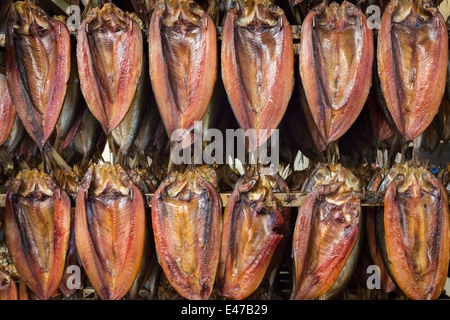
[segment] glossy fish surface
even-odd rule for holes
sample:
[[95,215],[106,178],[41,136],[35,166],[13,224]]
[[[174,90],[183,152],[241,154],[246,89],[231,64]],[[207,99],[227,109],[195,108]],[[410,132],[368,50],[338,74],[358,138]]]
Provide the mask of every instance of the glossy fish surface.
[[361,214],[360,201],[354,191],[361,191],[361,183],[351,172],[340,165],[318,165],[310,181],[305,183],[304,191],[308,193],[299,211],[294,229],[292,250],[294,263],[293,276],[294,283],[292,291],[291,299],[302,300],[318,298],[323,299],[330,298],[342,290],[351,275],[356,263],[359,253],[359,240],[361,232]]
[[325,0],[309,12],[302,25],[300,49],[300,74],[310,111],[322,139],[326,145],[340,138],[350,127],[354,123],[361,111],[368,96],[370,90],[374,49],[372,30],[369,29],[366,17],[357,7],[349,2],[345,1],[340,5],[335,2],[329,4]]
[[66,94],[71,65],[71,45],[69,31],[63,23],[46,15],[43,10],[32,3],[19,1],[12,5],[6,29],[7,67],[7,80],[11,99],[27,131],[36,143],[40,149],[42,149],[55,128]]
[[101,8],[93,8],[86,19],[82,23],[77,35],[77,58],[81,89],[88,106],[94,116],[101,124],[107,135],[117,127],[126,115],[135,96],[143,66],[143,40],[141,30],[138,23],[113,4],[107,3]]
[[[78,258],[78,254],[76,246],[75,235],[75,208],[71,206],[70,215],[70,232],[66,258],[65,259],[65,268],[59,286],[59,291],[66,297],[73,295],[77,290],[82,288],[77,286],[77,282],[82,285],[86,279],[86,275],[82,266]],[[53,171],[57,184],[66,191],[66,192],[70,197],[75,198],[77,193],[80,179],[73,171],[67,171],[63,169],[57,169]]]
[[75,225],[75,237],[78,254],[88,277],[94,288],[103,300],[110,300],[121,299],[130,289],[138,273],[143,255],[145,227],[145,206],[143,197],[138,187],[134,185],[127,173],[119,166],[114,166],[108,162],[102,165],[91,165],[85,175],[79,188],[76,200]]
[[[238,300],[244,299],[257,289],[264,277],[279,244],[287,236],[284,232],[285,215],[280,203],[273,197],[272,192],[288,191],[287,184],[274,172],[258,173],[256,168],[250,168],[237,182],[229,201],[225,209],[220,260],[217,279],[219,291],[222,297]],[[269,199],[273,203],[269,205],[265,204]]]
[[[244,131],[251,129],[256,130],[255,145],[249,147],[258,147],[266,141],[271,135],[271,130],[276,129],[285,113],[292,93],[294,82],[294,55],[292,34],[289,23],[282,9],[266,0],[258,0],[254,1],[238,1],[228,12],[224,23],[221,57],[223,82],[231,105],[237,120]],[[267,133],[258,130],[267,130]]]
[[[195,121],[201,121],[208,107],[213,92],[217,70],[217,49],[216,28],[211,18],[195,2],[188,0],[167,0],[158,2],[153,12],[149,29],[149,65],[151,82],[160,113],[169,137],[178,129],[193,130]],[[186,138],[183,133],[174,135],[174,141],[181,141]]]
[[[377,230],[375,222],[375,215],[380,213],[376,212],[384,209],[381,207],[365,207],[365,214],[366,236],[370,255],[374,264],[380,268],[380,276],[381,288],[385,292],[390,292],[395,290],[396,286],[389,274],[384,264],[382,253],[382,249],[378,247],[376,238],[377,236]],[[387,169],[383,168],[378,171],[373,177],[366,189],[369,191],[377,191],[382,181],[385,177],[387,173]]]
[[152,200],[152,222],[155,239],[156,248],[161,266],[168,280],[178,293],[187,299],[198,300],[205,300],[210,297],[216,275],[219,258],[222,224],[222,213],[220,199],[216,190],[217,184],[217,178],[214,170],[206,165],[201,167],[188,169],[184,173],[177,172],[171,173],[161,184],[155,193]]
[[385,264],[393,279],[399,287],[409,298],[422,300],[438,298],[445,284],[448,270],[450,251],[449,211],[447,194],[443,185],[432,173],[422,167],[409,167],[406,162],[406,174],[401,175],[392,181],[386,191],[384,205],[384,217],[378,221],[382,231],[380,237],[382,241],[381,247],[385,249]]
[[8,89],[7,85],[6,76],[0,73],[0,146],[3,145],[8,138],[10,133],[13,128],[15,122],[16,116],[16,110],[11,100]]
[[428,1],[416,0],[392,0],[386,8],[381,20],[381,27],[378,34],[378,47],[377,51],[378,65],[378,73],[387,107],[398,129],[405,140],[412,140],[422,133],[429,125],[437,113],[445,90],[448,58],[448,35],[445,22],[438,9]]
[[55,184],[52,178],[42,172],[35,169],[31,171],[27,170],[19,172],[7,194],[6,202],[5,229],[6,242],[11,256],[18,271],[30,289],[42,300],[49,299],[57,289],[63,274],[70,233],[70,200],[65,191]]

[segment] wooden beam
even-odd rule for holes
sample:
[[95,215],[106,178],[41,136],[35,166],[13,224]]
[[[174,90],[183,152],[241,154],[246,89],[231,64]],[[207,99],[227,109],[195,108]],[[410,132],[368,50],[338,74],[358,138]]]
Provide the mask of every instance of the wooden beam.
[[[289,200],[286,193],[274,193],[275,198],[279,200],[284,207],[300,207],[303,203],[307,194],[303,192],[291,192]],[[383,206],[384,202],[384,192],[375,191],[377,192],[364,191],[364,192],[356,193],[361,201],[361,206]],[[227,205],[232,192],[227,192],[225,193],[219,193],[223,207]],[[144,199],[146,200],[147,206],[151,207],[151,202],[154,194],[145,194]],[[4,194],[0,194],[0,207],[5,207],[6,194],[2,193]],[[270,206],[272,203],[267,200],[266,205]]]

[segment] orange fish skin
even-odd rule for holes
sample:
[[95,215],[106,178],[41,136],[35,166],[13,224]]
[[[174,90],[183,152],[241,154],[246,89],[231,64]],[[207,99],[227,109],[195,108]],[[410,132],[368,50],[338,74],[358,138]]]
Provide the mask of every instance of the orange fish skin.
[[127,113],[133,101],[138,86],[143,65],[143,42],[142,33],[138,23],[113,4],[107,3],[101,9],[93,8],[88,16],[81,25],[77,33],[77,54],[78,68],[81,90],[91,112],[101,124],[107,135],[119,125]]
[[219,259],[222,225],[222,209],[219,196],[216,190],[217,184],[217,177],[213,169],[207,166],[189,169],[184,173],[176,172],[169,175],[161,184],[155,193],[152,200],[152,222],[156,248],[161,266],[168,280],[177,292],[185,298],[193,300],[207,300],[211,294],[216,276]]
[[412,1],[398,0],[392,0],[386,8],[381,20],[381,25],[378,35],[378,47],[377,51],[378,73],[387,106],[398,129],[406,141],[412,140],[421,134],[429,125],[437,113],[445,90],[447,73],[448,53],[448,34],[446,24],[438,9],[430,5],[429,1],[416,0]]
[[[252,129],[256,130],[257,135],[254,141],[250,140],[250,148],[253,149],[263,144],[271,136],[271,131],[277,128],[286,111],[293,90],[294,80],[294,53],[292,32],[288,21],[282,9],[264,0],[247,1],[240,1],[239,9],[231,8],[227,13],[222,36],[221,62],[222,77],[229,101],[241,128],[245,131]],[[267,130],[267,135],[260,130]]]
[[119,165],[113,166],[110,162],[102,165],[90,166],[79,188],[76,200],[75,217],[75,236],[77,251],[88,278],[96,291],[103,300],[114,300],[121,299],[130,289],[139,271],[143,254],[145,234],[145,206],[143,197],[138,187],[133,184],[131,179],[125,171]]
[[31,171],[26,170],[19,172],[7,194],[5,216],[5,232],[6,242],[11,257],[19,273],[32,291],[42,300],[48,300],[57,290],[63,274],[70,233],[70,210],[71,206],[69,197],[64,190],[55,184],[51,178],[42,172],[35,169]]
[[6,30],[7,66],[7,81],[11,99],[27,131],[41,150],[44,147],[55,127],[63,105],[67,89],[67,83],[69,79],[71,64],[71,47],[70,34],[66,26],[61,22],[48,16],[38,7],[30,2],[19,1],[12,4]]
[[387,256],[387,267],[392,277],[401,290],[410,298],[416,300],[431,300],[436,299],[440,296],[446,281],[448,271],[450,254],[450,229],[448,197],[443,185],[432,173],[422,167],[410,167],[402,177],[394,180],[386,190],[384,205],[384,216],[382,220],[385,238],[384,246]]
[[363,108],[368,96],[371,84],[374,49],[372,30],[368,26],[366,17],[358,8],[349,2],[345,1],[340,5],[335,2],[328,5],[326,0],[309,12],[302,25],[300,49],[300,73],[307,100],[313,118],[323,140],[326,145],[340,138],[350,127],[355,121]]
[[[170,138],[176,129],[193,130],[195,121],[201,121],[206,112],[213,93],[217,70],[217,41],[216,28],[211,18],[200,7],[190,0],[160,2],[153,11],[149,29],[149,64],[151,81],[156,100],[167,133]],[[187,137],[181,135],[175,135],[173,141],[181,141]]]

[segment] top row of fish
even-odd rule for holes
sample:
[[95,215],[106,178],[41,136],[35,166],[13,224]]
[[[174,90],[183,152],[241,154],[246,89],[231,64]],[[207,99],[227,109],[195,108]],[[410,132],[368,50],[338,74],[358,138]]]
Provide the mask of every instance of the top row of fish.
[[[110,135],[138,105],[149,99],[151,90],[145,92],[143,83],[149,75],[160,114],[169,137],[182,142],[188,134],[172,135],[179,129],[193,130],[195,121],[201,121],[207,115],[217,78],[219,61],[217,36],[214,20],[192,0],[162,0],[156,3],[149,22],[148,53],[144,52],[144,37],[139,23],[111,2],[92,9],[77,32],[76,44],[72,43],[69,31],[63,22],[46,15],[43,10],[30,2],[14,2],[11,6],[6,31],[7,63],[7,85],[11,101],[8,106],[15,109],[29,134],[42,151],[54,131],[64,105],[76,79],[89,109],[102,126],[106,134]],[[372,31],[365,15],[358,7],[346,1],[341,4],[324,1],[309,11],[302,24],[299,66],[306,119],[318,150],[322,151],[346,132],[359,115],[367,99],[373,76],[379,78],[388,116],[406,141],[413,140],[427,128],[437,113],[445,90],[448,54],[448,36],[445,21],[436,7],[423,0],[392,0],[383,11],[376,49]],[[221,47],[221,74],[223,83],[238,123],[244,129],[266,129],[268,133],[277,128],[284,115],[294,87],[294,61],[293,38],[289,23],[282,9],[267,0],[238,0],[229,7],[224,23]],[[256,148],[268,139],[268,135],[256,139]],[[373,68],[375,55],[379,68]],[[71,52],[76,45],[76,59]],[[371,73],[378,69],[378,75]]]

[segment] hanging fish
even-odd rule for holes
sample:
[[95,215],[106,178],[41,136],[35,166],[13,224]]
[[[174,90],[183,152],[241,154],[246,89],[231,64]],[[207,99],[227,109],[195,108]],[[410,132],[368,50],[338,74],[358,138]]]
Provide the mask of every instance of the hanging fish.
[[378,47],[377,51],[378,63],[378,73],[387,107],[398,129],[406,141],[412,140],[421,134],[430,124],[438,111],[445,89],[447,71],[448,47],[448,35],[445,22],[439,11],[430,1],[420,0],[392,0],[386,8],[381,20],[381,27],[378,33]]
[[[392,279],[391,279],[383,261],[381,250],[377,245],[377,241],[376,239],[377,235],[375,221],[375,215],[378,214],[377,210],[383,210],[383,207],[373,207],[369,206],[365,208],[365,221],[367,240],[369,251],[372,261],[379,269],[379,280],[381,285],[381,289],[385,292],[390,292],[395,290],[396,286]],[[370,182],[366,188],[369,191],[377,191],[380,185],[388,173],[386,168],[382,168],[375,174]]]
[[58,153],[62,153],[65,140],[70,130],[77,118],[77,116],[84,103],[82,101],[82,95],[79,80],[76,53],[76,45],[75,38],[71,36],[72,47],[71,52],[71,67],[66,96],[57,122],[55,126],[55,134],[56,136],[54,145],[55,149]]
[[6,272],[2,266],[0,266],[0,301],[3,300],[18,300],[18,293],[17,286],[14,281],[10,274]]
[[11,156],[13,156],[27,135],[26,129],[25,128],[22,123],[19,116],[16,113],[15,121],[13,126],[7,139],[3,144],[3,146],[8,154]]
[[29,288],[42,300],[48,300],[58,288],[63,273],[70,232],[70,200],[65,191],[55,184],[52,178],[40,171],[35,169],[31,171],[23,170],[17,175],[6,195],[5,231],[6,243],[10,254],[15,266]]
[[172,172],[161,184],[155,193],[152,200],[152,222],[155,239],[156,248],[161,266],[168,280],[178,293],[187,299],[198,300],[205,300],[210,297],[216,275],[219,258],[222,223],[222,216],[220,199],[216,190],[217,186],[217,178],[214,170],[207,166],[189,168],[184,172]]
[[[396,127],[388,108],[386,102],[381,85],[380,78],[378,74],[378,68],[377,63],[373,63],[372,78],[372,85],[369,94],[368,102],[370,113],[370,117],[374,134],[377,140],[378,144],[396,134]],[[375,55],[377,55],[378,49],[375,45]]]
[[[293,93],[288,105],[283,122],[287,121],[289,128],[291,138],[297,143],[301,152],[307,157],[313,161],[318,158],[319,153],[325,150],[326,146],[319,133],[311,114],[306,98],[300,76],[299,69],[294,69],[295,83]],[[299,56],[295,55],[295,64],[299,64]],[[302,108],[300,111],[297,104],[300,103]],[[282,128],[280,125],[280,131]]]
[[53,132],[65,99],[71,64],[70,60],[71,52],[70,34],[66,26],[61,22],[46,15],[43,10],[30,2],[17,1],[12,4],[6,30],[7,67],[7,79],[9,92],[13,103],[27,131],[41,150]]
[[213,91],[216,78],[217,66],[217,49],[216,28],[211,18],[192,0],[165,0],[158,2],[152,15],[149,30],[149,65],[151,82],[160,113],[168,135],[172,141],[182,142],[186,137],[183,132],[173,136],[174,131],[178,129],[193,130],[195,121],[201,121],[208,107]]
[[127,113],[134,99],[138,87],[143,66],[143,42],[141,30],[137,22],[124,13],[121,9],[110,3],[105,3],[101,9],[94,7],[79,28],[77,35],[77,58],[81,89],[90,111],[101,124],[107,135],[118,126]]
[[63,155],[65,160],[71,165],[79,164],[78,165],[82,171],[87,170],[89,163],[92,159],[98,145],[102,139],[102,129],[100,124],[87,107],[81,108],[80,109],[77,119],[68,134],[65,141]]
[[13,128],[15,122],[16,116],[16,110],[11,100],[8,89],[7,85],[6,76],[0,73],[0,146],[4,144],[8,138]]
[[[276,252],[283,240],[289,237],[289,231],[285,227],[285,222],[290,219],[289,213],[282,208],[280,202],[273,196],[273,192],[288,192],[288,187],[282,178],[269,169],[252,167],[239,179],[225,209],[219,267],[217,277],[217,283],[220,295],[224,297],[239,300],[246,298],[256,290],[269,271],[269,265],[276,254],[279,258],[283,255]],[[267,206],[266,201],[273,202]]]
[[[81,286],[86,279],[86,274],[80,262],[79,262],[75,238],[75,207],[71,205],[70,214],[70,232],[64,271],[59,285],[59,289],[64,296],[68,297],[74,294],[80,287],[76,286],[77,282]],[[63,169],[57,169],[53,171],[55,180],[60,187],[72,198],[75,199],[79,185],[79,177],[72,171],[67,171]]]
[[239,124],[244,131],[251,129],[256,130],[256,136],[249,141],[251,150],[263,144],[271,136],[271,131],[277,128],[286,110],[293,90],[294,70],[294,56],[292,32],[282,9],[267,0],[237,1],[227,14],[223,31],[221,55],[222,69],[222,78],[229,100]]
[[375,223],[379,232],[377,238],[379,247],[382,251],[385,265],[391,277],[402,291],[410,298],[416,300],[437,299],[441,293],[446,282],[449,264],[450,250],[449,208],[447,194],[443,185],[432,173],[422,167],[412,167],[407,163],[399,165],[403,173],[396,176],[389,185],[385,193],[384,212],[376,216]]
[[359,196],[355,192],[361,191],[360,181],[347,169],[339,165],[318,165],[311,177],[305,183],[301,190],[308,193],[298,213],[293,236],[292,252],[294,264],[293,273],[293,285],[291,299],[299,300],[314,299],[328,299],[334,296],[344,289],[352,274],[358,259],[361,242],[362,227],[360,201]]
[[369,116],[373,134],[376,141],[377,147],[385,140],[391,137],[395,134],[395,126],[391,124],[378,104],[375,95],[375,90],[371,89],[367,103],[369,110]]
[[337,140],[348,130],[358,117],[368,96],[371,83],[373,56],[374,52],[372,31],[369,29],[366,17],[357,7],[349,2],[345,1],[340,5],[335,2],[330,4],[325,0],[309,12],[302,25],[300,49],[300,73],[309,108],[316,126],[325,145]]
[[88,277],[94,288],[103,300],[113,300],[120,299],[129,291],[139,271],[143,254],[145,227],[145,206],[143,197],[140,191],[127,174],[120,166],[107,163],[103,165],[91,165],[85,175],[79,188],[76,200],[75,227],[75,236],[78,254]]
[[[134,139],[134,143],[133,150],[135,154],[134,159],[134,166],[142,168],[147,166],[150,146],[155,135],[161,120],[158,109],[156,103],[153,99],[148,99],[146,105],[144,114],[142,118],[142,122],[135,140]],[[151,160],[154,160],[153,156]]]
[[440,160],[442,156],[446,146],[450,140],[450,102],[445,94],[442,100],[438,112],[433,121],[433,125],[439,137],[439,140],[443,140],[438,156],[438,160]]
[[118,151],[115,151],[116,163],[123,164],[128,155],[129,150],[133,145],[138,135],[143,122],[144,116],[146,112],[146,108],[150,107],[145,103],[148,98],[148,92],[151,91],[149,77],[147,73],[148,67],[147,69],[148,64],[145,53],[144,55],[143,61],[143,68],[142,68],[139,80],[139,85],[136,91],[135,96],[125,116],[118,126],[112,131],[112,136],[118,147]]
[[[159,265],[156,252],[152,226],[151,210],[148,206],[145,208],[146,212],[146,219],[145,236],[142,261],[138,274],[129,292],[131,300],[135,300],[139,296],[139,292],[144,284],[149,280],[159,276],[161,267]],[[140,169],[131,170],[131,168],[128,173],[133,182],[140,190],[143,194],[154,193],[156,190],[156,186],[153,181],[148,178],[145,171]],[[150,292],[152,298],[156,298],[157,288],[157,281],[151,281]]]

